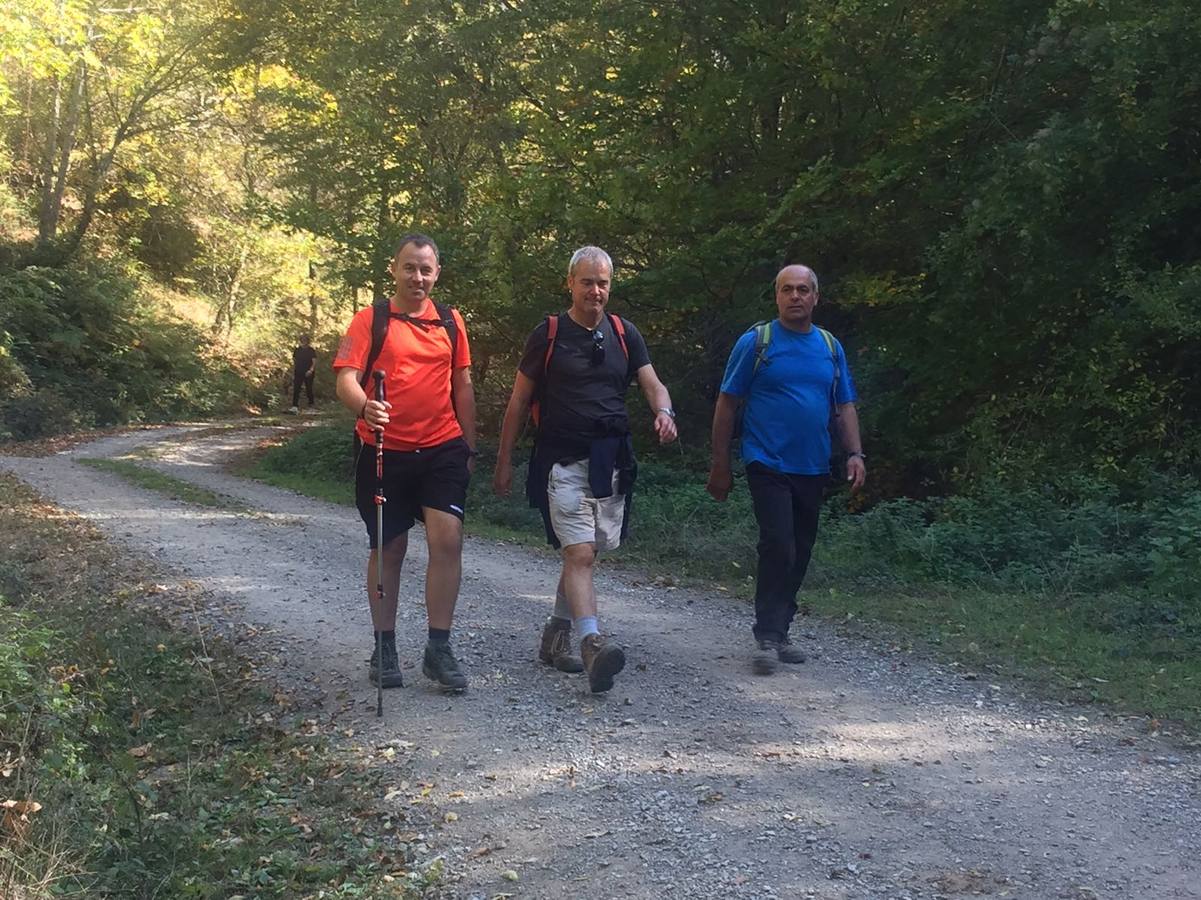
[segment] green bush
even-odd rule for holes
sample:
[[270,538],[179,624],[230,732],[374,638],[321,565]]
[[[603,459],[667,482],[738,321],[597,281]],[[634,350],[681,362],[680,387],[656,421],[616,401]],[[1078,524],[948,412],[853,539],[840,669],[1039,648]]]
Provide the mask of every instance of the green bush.
[[1124,497],[1116,485],[1076,479],[1062,483],[1011,489],[989,484],[970,496],[885,502],[861,514],[834,513],[818,550],[845,566],[867,574],[888,572],[900,578],[1061,594],[1136,589],[1182,598],[1197,598],[1197,572],[1201,569],[1201,489],[1196,484],[1175,482],[1171,501],[1158,494],[1167,485],[1146,485]]
[[266,471],[302,477],[314,480],[349,484],[353,482],[354,447],[352,425],[348,420],[339,424],[325,425],[305,429],[286,442],[273,447],[263,456],[259,466]]
[[141,295],[138,277],[111,264],[92,263],[78,268],[57,269],[38,267],[0,271],[0,335],[4,335],[2,362],[23,374],[26,382],[39,392],[52,391],[72,410],[72,422],[49,420],[36,426],[26,421],[37,408],[20,402],[19,394],[8,398],[5,408],[19,424],[22,433],[54,434],[82,424],[108,425],[216,414],[266,402],[266,393],[229,359],[206,356],[207,337],[196,327],[167,318]]
[[1161,595],[1188,601],[1201,610],[1201,491],[1194,490],[1157,505],[1162,507],[1150,528],[1147,539],[1150,587]]
[[69,432],[80,427],[84,422],[78,410],[70,405],[53,389],[44,389],[30,395],[18,396],[3,407],[2,420],[5,431],[15,440],[31,440]]

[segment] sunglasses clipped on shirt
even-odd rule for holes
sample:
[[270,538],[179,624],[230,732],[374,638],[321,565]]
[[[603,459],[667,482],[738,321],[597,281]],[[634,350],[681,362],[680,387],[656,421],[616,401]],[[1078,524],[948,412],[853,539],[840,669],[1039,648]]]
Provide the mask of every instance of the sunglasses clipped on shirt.
[[593,343],[592,347],[591,364],[593,367],[599,366],[603,363],[605,358],[604,335],[600,329],[597,329],[592,332],[592,339]]

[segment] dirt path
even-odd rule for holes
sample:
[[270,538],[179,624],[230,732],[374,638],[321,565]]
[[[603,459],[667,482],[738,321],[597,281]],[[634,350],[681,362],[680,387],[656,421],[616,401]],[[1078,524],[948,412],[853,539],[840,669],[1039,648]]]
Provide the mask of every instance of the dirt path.
[[[443,696],[413,668],[424,639],[422,539],[413,540],[403,579],[398,637],[408,685],[386,695],[386,718],[376,721],[365,667],[372,643],[362,584],[366,542],[356,512],[229,476],[220,469],[225,455],[254,443],[264,432],[166,428],[106,438],[48,458],[0,460],[45,496],[99,524],[112,539],[151,559],[164,578],[199,582],[209,602],[208,622],[236,636],[260,630],[279,652],[275,674],[352,735],[347,741],[395,765],[395,823],[417,852],[446,860],[445,894],[456,897],[919,898],[978,896],[1037,898],[1201,898],[1201,755],[1143,733],[1131,723],[1019,696],[1015,689],[840,634],[824,622],[807,624],[803,643],[811,662],[768,679],[749,675],[747,608],[727,598],[640,584],[624,573],[603,571],[598,581],[603,625],[627,646],[630,664],[608,696],[591,696],[583,679],[542,669],[534,661],[535,641],[553,600],[554,558],[521,547],[468,539],[455,642],[472,683],[465,696]],[[216,511],[173,502],[75,462],[78,457],[119,456],[150,449],[162,470],[238,499],[255,512]]]

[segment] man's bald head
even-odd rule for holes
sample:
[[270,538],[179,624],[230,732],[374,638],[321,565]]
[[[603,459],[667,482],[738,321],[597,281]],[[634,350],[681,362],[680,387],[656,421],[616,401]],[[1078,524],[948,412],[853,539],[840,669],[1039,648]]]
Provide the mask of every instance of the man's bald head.
[[789,277],[808,277],[814,294],[819,293],[819,287],[818,278],[815,272],[810,268],[802,264],[794,264],[784,267],[777,275],[775,281],[775,286],[778,291],[781,284],[782,279]]

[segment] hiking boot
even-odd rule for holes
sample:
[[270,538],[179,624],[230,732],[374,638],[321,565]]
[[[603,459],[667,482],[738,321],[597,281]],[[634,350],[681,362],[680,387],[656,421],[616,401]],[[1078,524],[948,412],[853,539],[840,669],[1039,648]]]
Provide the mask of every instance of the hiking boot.
[[625,655],[623,650],[615,644],[608,644],[600,634],[589,634],[581,640],[581,654],[584,667],[588,674],[591,693],[602,693],[612,688],[614,676],[621,671],[625,663]]
[[572,653],[570,635],[571,621],[552,617],[547,620],[543,631],[538,655],[541,662],[565,673],[578,673],[584,671],[584,664],[580,657]]
[[425,648],[422,669],[425,676],[450,690],[461,691],[467,687],[468,682],[452,652],[448,641],[428,641]]
[[377,650],[373,649],[369,664],[369,679],[372,684],[382,683],[382,688],[394,688],[403,687],[403,679],[395,645],[384,642],[382,646],[383,652],[382,676],[378,663]]
[[778,643],[770,640],[759,640],[757,649],[752,656],[752,671],[758,675],[770,675],[775,673],[778,667]]
[[783,640],[778,643],[776,653],[779,661],[788,664],[798,664],[806,662],[806,654],[786,636]]

